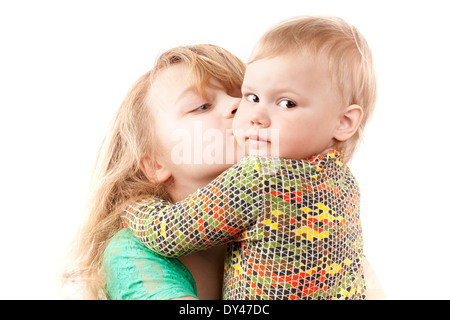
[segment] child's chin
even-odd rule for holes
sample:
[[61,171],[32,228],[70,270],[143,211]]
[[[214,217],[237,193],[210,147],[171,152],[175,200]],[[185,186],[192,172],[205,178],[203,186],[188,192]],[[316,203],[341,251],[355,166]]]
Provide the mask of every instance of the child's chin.
[[271,156],[270,151],[258,149],[249,149],[247,155],[252,156]]
[[266,142],[259,142],[251,141],[246,145],[247,154],[253,156],[271,156],[271,144]]

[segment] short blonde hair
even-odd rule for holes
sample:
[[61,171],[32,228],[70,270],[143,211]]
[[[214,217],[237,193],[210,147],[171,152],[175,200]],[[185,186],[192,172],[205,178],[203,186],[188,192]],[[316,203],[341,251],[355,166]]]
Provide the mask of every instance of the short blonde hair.
[[328,58],[328,65],[332,81],[336,84],[341,94],[344,104],[348,106],[354,104],[361,106],[364,113],[359,127],[355,134],[348,141],[335,145],[344,154],[344,158],[347,162],[353,155],[358,144],[361,139],[364,127],[372,115],[375,106],[377,91],[376,79],[371,51],[365,39],[357,29],[342,19],[337,17],[313,16],[305,16],[303,17],[295,17],[284,21],[270,29],[261,37],[251,55],[250,62],[283,54],[307,52],[316,56],[322,54]]
[[161,54],[157,60],[153,69],[141,76],[128,93],[118,110],[100,148],[91,181],[91,187],[89,191],[88,216],[73,247],[73,259],[63,276],[63,284],[82,286],[82,299],[107,299],[103,266],[103,257],[104,251],[110,240],[122,227],[120,216],[126,206],[141,197],[151,195],[170,201],[170,196],[165,186],[156,184],[148,180],[140,168],[140,161],[146,157],[153,159],[157,148],[153,126],[155,120],[152,110],[152,102],[147,98],[153,82],[161,72],[175,64],[184,63],[190,68],[189,78],[200,94],[210,85],[209,80],[212,77],[216,78],[226,91],[239,90],[242,84],[245,68],[245,64],[235,56],[221,47],[205,44],[176,47]]

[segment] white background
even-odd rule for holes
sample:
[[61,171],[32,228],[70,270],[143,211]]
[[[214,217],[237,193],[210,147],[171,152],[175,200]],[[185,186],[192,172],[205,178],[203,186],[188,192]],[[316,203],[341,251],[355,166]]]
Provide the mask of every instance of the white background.
[[173,46],[202,42],[219,44],[246,61],[254,43],[266,29],[283,19],[304,14],[338,15],[357,26],[369,42],[375,58],[379,84],[379,97],[376,112],[366,132],[364,142],[351,165],[362,189],[362,215],[366,254],[376,270],[389,299],[449,299],[449,237],[450,230],[449,205],[449,110],[450,84],[449,13],[446,1],[283,1],[234,1],[111,1],[41,1],[0,0],[0,125],[1,153],[0,162],[0,210],[2,225],[0,236],[0,299],[60,299],[58,280],[63,254],[70,243],[85,203],[87,183],[96,152],[112,117],[133,82],[150,67],[160,52]]

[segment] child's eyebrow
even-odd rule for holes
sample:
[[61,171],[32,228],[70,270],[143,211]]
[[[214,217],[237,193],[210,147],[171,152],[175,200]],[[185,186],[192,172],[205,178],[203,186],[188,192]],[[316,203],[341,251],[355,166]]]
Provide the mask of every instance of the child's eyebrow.
[[177,104],[187,95],[191,93],[198,95],[197,92],[196,88],[193,85],[188,87],[179,94],[175,101],[176,105]]
[[183,90],[177,97],[175,101],[176,111],[182,114],[186,112],[191,111],[192,108],[198,108],[199,106],[208,102],[209,98],[200,94],[197,89],[196,86],[192,85]]
[[248,91],[253,92],[257,90],[254,87],[246,85],[247,84],[243,84],[241,87],[241,91]]

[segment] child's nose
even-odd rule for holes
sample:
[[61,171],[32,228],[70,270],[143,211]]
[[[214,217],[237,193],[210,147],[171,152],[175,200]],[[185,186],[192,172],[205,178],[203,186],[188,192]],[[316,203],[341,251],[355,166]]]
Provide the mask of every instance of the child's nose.
[[252,110],[252,112],[250,118],[250,124],[253,126],[258,126],[264,128],[268,127],[270,124],[270,119],[266,112],[262,106],[255,106]]
[[239,105],[241,99],[239,98],[233,98],[229,103],[225,109],[224,112],[223,116],[227,119],[232,118],[234,117]]

